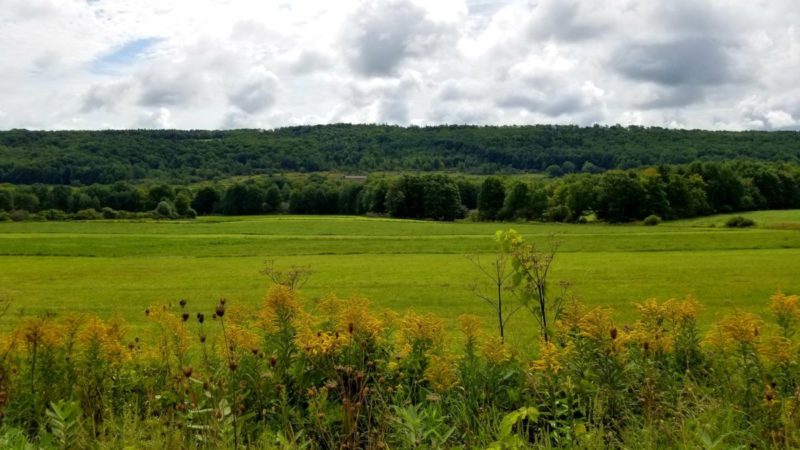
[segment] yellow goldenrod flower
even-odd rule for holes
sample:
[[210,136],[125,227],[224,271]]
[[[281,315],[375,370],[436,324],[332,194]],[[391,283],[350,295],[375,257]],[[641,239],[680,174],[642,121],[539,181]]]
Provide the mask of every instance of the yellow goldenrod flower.
[[714,346],[724,349],[734,345],[749,345],[757,343],[760,333],[761,328],[763,328],[763,322],[757,315],[750,313],[738,312],[724,317],[716,324],[707,336],[707,341]]
[[508,345],[506,345],[500,337],[494,337],[486,340],[482,348],[483,354],[487,361],[496,365],[501,365],[513,360],[513,354]]
[[532,361],[530,365],[531,370],[548,374],[557,374],[562,368],[561,362],[569,350],[568,348],[562,349],[557,346],[552,342],[546,342],[541,344],[539,359]]
[[458,317],[461,332],[463,333],[466,339],[466,343],[467,347],[475,345],[482,334],[482,321],[479,316],[468,314],[463,314]]
[[458,379],[456,371],[456,365],[453,358],[443,355],[433,354],[429,356],[429,362],[424,373],[424,379],[429,382],[434,391],[441,393],[445,392],[453,387],[458,383]]

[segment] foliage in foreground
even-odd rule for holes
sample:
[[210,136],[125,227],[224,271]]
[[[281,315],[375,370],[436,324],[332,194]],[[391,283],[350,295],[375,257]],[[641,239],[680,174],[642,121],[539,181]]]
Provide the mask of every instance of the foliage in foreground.
[[800,446],[800,359],[796,337],[800,308],[798,295],[774,294],[770,302],[771,321],[749,313],[735,313],[724,318],[702,335],[695,324],[699,306],[695,300],[646,301],[636,306],[639,320],[626,326],[613,323],[611,310],[567,302],[556,317],[548,341],[538,344],[535,358],[502,342],[474,316],[460,316],[460,338],[447,342],[442,318],[410,312],[402,316],[371,311],[367,299],[326,297],[305,309],[296,291],[278,283],[270,288],[259,310],[246,310],[221,301],[212,314],[190,312],[190,304],[151,307],[145,312],[157,331],[145,341],[127,337],[121,321],[78,316],[24,318],[14,332],[3,338],[0,369],[1,447],[6,448],[125,448],[496,448],[736,448],[783,448]]

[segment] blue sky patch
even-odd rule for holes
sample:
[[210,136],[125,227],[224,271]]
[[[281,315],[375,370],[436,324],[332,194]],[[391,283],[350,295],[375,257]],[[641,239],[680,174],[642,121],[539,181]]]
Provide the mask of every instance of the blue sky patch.
[[151,48],[162,40],[161,38],[147,37],[149,38],[142,38],[129,41],[118,47],[97,57],[92,63],[91,68],[93,72],[108,72],[123,68],[137,61]]

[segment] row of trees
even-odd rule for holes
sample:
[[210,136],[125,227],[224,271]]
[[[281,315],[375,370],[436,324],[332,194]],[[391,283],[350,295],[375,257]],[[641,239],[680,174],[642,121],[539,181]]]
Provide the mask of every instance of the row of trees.
[[293,127],[272,130],[192,131],[170,130],[72,131],[49,132],[20,130],[0,131],[0,183],[27,184],[37,183],[74,185],[111,184],[121,180],[132,181],[153,180],[184,184],[243,175],[260,175],[283,172],[307,172],[446,171],[487,174],[537,171],[556,176],[572,173],[634,168],[662,164],[686,164],[696,161],[720,161],[738,159],[789,162],[798,162],[798,132],[719,132],[636,127],[587,127],[544,125],[526,126],[459,126],[409,127],[337,124]]
[[686,166],[663,166],[641,170],[611,171],[598,175],[578,175],[547,182],[528,183],[521,181],[506,182],[496,177],[487,177],[482,184],[478,204],[480,220],[525,220],[580,221],[592,213],[602,220],[617,222],[640,220],[651,215],[672,219],[748,210],[800,208],[800,170],[797,166],[744,163],[697,163]]
[[365,182],[333,179],[317,175],[289,179],[282,177],[258,177],[228,185],[209,185],[199,188],[161,184],[142,187],[123,182],[82,187],[35,185],[0,188],[0,211],[50,212],[44,217],[53,218],[52,210],[72,214],[86,210],[107,211],[103,215],[114,217],[108,211],[156,212],[158,217],[193,217],[198,214],[246,215],[280,213],[305,214],[386,215],[394,217],[452,221],[465,217],[470,210],[476,210],[475,219],[489,221],[541,220],[546,221],[581,221],[593,213],[598,219],[613,222],[640,220],[650,215],[671,219],[747,210],[800,208],[800,168],[796,165],[753,163],[697,163],[684,166],[661,166],[644,169],[607,171],[601,174],[578,173],[555,179],[540,178],[530,182],[520,177],[503,178],[492,176],[484,179],[431,174],[371,178]]

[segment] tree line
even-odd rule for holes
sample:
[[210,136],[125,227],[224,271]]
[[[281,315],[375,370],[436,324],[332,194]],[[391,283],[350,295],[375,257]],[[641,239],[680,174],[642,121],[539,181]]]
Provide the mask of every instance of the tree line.
[[519,221],[524,220],[580,222],[592,217],[609,222],[629,222],[655,215],[666,220],[748,210],[800,208],[800,166],[783,163],[725,162],[695,162],[687,165],[663,165],[641,169],[613,170],[600,173],[581,173],[549,178],[512,176],[466,177],[432,173],[370,176],[365,180],[351,180],[315,174],[294,177],[274,176],[253,177],[234,182],[205,184],[201,186],[171,185],[162,183],[136,185],[123,181],[79,187],[62,185],[0,186],[0,219],[22,220],[32,218],[49,220],[140,217],[175,218],[214,214],[245,215],[282,213],[301,214],[385,215],[391,217],[453,221],[465,217],[485,221]]
[[452,172],[482,174],[541,172],[554,176],[661,165],[689,164],[694,161],[723,161],[737,159],[800,163],[798,132],[739,132],[668,129],[653,127],[531,125],[527,126],[460,126],[410,127],[338,124],[262,130],[205,131],[199,130],[39,131],[18,130],[0,131],[0,183],[70,185],[112,184],[118,181],[157,181],[185,184],[243,176],[266,175],[284,172],[310,172],[330,171],[372,173],[382,171]]

